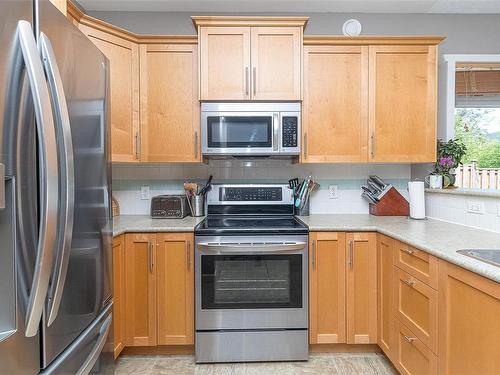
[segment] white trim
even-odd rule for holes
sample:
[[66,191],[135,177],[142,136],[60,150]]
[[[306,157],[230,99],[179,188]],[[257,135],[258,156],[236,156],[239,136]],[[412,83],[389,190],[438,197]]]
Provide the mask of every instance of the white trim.
[[444,54],[443,56],[447,66],[446,102],[446,127],[445,138],[448,140],[454,137],[454,127],[455,95],[455,80],[456,62],[500,62],[500,54]]

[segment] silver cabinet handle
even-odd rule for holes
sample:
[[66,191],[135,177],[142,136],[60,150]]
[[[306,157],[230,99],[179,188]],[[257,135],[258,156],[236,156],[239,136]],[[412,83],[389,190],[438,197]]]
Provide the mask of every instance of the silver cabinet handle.
[[3,209],[5,209],[6,205],[5,200],[5,168],[4,164],[0,163],[0,210]]
[[253,69],[253,96],[255,96],[257,91],[257,70],[255,66]]
[[375,148],[376,146],[375,137],[375,133],[372,133],[370,138],[371,140],[371,157],[374,158],[375,156],[375,150],[376,152]]
[[245,95],[248,96],[249,96],[249,83],[250,79],[249,74],[249,67],[246,67],[245,70]]
[[187,267],[188,271],[191,267],[191,242],[189,241],[187,241],[186,245]]
[[39,234],[35,267],[26,314],[26,336],[31,337],[37,334],[41,316],[43,310],[48,288],[53,259],[54,248],[56,241],[58,209],[59,209],[58,162],[55,130],[50,97],[43,66],[31,26],[29,22],[22,20],[18,22],[18,30],[19,40],[28,75],[34,105],[38,136],[39,162],[39,178],[40,182],[39,199],[40,213]]
[[407,342],[412,343],[415,339],[416,341],[416,337],[409,337],[405,335],[403,335],[406,341],[409,341]]
[[148,242],[148,255],[149,271],[152,272],[153,272],[154,265],[153,254],[153,246],[154,246],[152,242]]
[[304,135],[304,159],[307,159],[308,150],[307,135],[307,131]]
[[412,255],[416,252],[414,250],[410,249],[403,249],[404,252],[410,255]]
[[139,133],[137,132],[135,136],[135,152],[136,160],[139,160],[140,158],[140,150],[139,137]]
[[353,242],[352,239],[349,243],[349,255],[348,264],[350,269],[353,269],[354,263],[354,253]]
[[198,158],[198,134],[197,130],[194,134],[194,155],[195,159]]
[[402,282],[407,285],[411,287],[413,287],[417,282],[414,280],[410,279],[406,280],[407,279],[402,279]]
[[314,270],[316,267],[316,240],[313,240],[312,243],[312,266]]
[[89,355],[81,367],[76,374],[79,375],[88,375],[94,366],[98,359],[106,342],[110,330],[112,319],[112,315],[110,315],[105,321],[102,326],[99,333],[98,339],[94,347]]
[[47,326],[51,325],[57,317],[64,287],[70,255],[73,229],[74,206],[75,196],[74,159],[70,121],[64,89],[60,73],[51,43],[45,34],[41,32],[41,50],[54,109],[57,141],[60,160],[59,164],[60,170],[60,198],[58,240],[56,259],[57,263],[53,270],[51,286],[49,293],[49,312]]
[[279,128],[280,130],[279,121],[279,114],[277,113],[273,113],[273,151],[278,151],[279,149]]

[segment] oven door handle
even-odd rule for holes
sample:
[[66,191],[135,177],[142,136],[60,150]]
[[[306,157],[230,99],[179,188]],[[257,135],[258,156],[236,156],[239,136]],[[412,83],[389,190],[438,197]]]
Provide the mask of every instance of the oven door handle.
[[284,252],[299,251],[305,249],[307,245],[305,242],[295,242],[293,243],[278,243],[274,244],[266,243],[247,243],[229,244],[219,243],[215,244],[207,243],[199,243],[196,245],[198,250],[203,253],[214,253],[218,254],[227,253],[244,253],[267,252]]

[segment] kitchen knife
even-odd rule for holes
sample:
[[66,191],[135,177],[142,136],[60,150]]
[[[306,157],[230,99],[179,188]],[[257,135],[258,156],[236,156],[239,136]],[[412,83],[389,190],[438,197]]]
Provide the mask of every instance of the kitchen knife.
[[387,187],[387,185],[382,179],[375,175],[370,175],[369,177],[369,181],[370,180],[376,184],[382,191]]

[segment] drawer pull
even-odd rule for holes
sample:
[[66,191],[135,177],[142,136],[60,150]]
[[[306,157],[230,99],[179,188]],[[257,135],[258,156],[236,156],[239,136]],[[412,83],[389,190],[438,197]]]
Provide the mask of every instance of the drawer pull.
[[403,251],[410,255],[413,255],[415,252],[415,250],[409,249],[403,249]]
[[416,281],[410,279],[408,280],[403,279],[402,281],[404,281],[402,282],[411,287],[413,287],[416,283]]
[[415,339],[416,341],[416,337],[409,337],[405,335],[403,335],[406,341],[409,341],[407,342],[412,343]]

